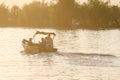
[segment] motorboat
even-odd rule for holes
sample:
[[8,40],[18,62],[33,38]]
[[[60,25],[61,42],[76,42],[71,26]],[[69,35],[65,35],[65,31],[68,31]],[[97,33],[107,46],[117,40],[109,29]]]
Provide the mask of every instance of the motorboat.
[[[55,36],[57,34],[50,32],[44,32],[36,31],[36,32],[33,36],[33,38],[30,38],[30,40],[23,39],[22,41],[22,45],[24,49],[25,52],[30,53],[34,53],[47,52],[56,52],[57,50],[58,49],[53,47],[55,46],[52,44],[52,46],[48,45],[48,44],[46,41],[43,45],[42,41],[41,43],[35,43],[31,41],[35,38],[36,35],[47,35],[51,36],[51,35]],[[53,37],[52,40],[53,42]],[[49,42],[49,41],[48,40],[48,42]]]

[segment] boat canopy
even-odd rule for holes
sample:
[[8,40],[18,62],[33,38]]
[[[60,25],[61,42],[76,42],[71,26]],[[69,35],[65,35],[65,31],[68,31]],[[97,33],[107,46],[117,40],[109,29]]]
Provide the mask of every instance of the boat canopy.
[[47,35],[54,35],[55,37],[56,34],[52,32],[44,32],[36,31],[35,35],[36,34],[40,34]]

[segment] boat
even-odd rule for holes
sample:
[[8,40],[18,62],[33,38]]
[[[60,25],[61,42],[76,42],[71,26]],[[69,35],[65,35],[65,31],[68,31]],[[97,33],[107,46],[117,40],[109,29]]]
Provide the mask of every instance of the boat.
[[[46,44],[44,45],[39,44],[41,43],[33,43],[32,41],[32,45],[30,42],[29,44],[29,40],[23,39],[22,41],[22,45],[25,52],[30,53],[35,53],[48,52],[57,52],[57,48],[53,48],[55,47],[53,45],[52,47],[46,46]],[[51,35],[55,36],[56,34],[55,33],[47,32],[42,32],[38,31],[32,36],[34,37],[29,39],[34,39],[35,36],[39,34],[40,35]],[[53,41],[53,38],[52,39]]]

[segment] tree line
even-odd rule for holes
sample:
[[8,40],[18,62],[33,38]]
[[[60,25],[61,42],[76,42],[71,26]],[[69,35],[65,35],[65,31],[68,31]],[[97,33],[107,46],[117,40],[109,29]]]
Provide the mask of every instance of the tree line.
[[[54,28],[67,29],[76,28],[93,29],[107,29],[120,28],[120,8],[119,6],[111,5],[110,4],[109,0],[105,2],[101,0],[88,0],[86,3],[80,4],[74,0],[58,0],[55,4],[52,0],[51,3],[47,3],[43,1],[43,2],[37,1],[24,5],[21,9],[20,7],[15,5],[11,8],[8,7],[4,4],[0,4],[0,26],[6,27],[8,26],[17,27],[15,26],[26,27],[30,27],[35,28],[33,27],[42,28],[46,28],[44,27],[50,28]],[[74,26],[72,23],[72,21],[74,21],[79,24]]]

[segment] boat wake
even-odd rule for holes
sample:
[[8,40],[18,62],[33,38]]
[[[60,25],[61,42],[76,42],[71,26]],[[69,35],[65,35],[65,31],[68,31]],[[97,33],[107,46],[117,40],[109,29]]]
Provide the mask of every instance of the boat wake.
[[69,53],[67,54],[62,54],[62,56],[67,57],[67,62],[68,60],[69,64],[73,65],[88,66],[92,66],[107,67],[120,67],[120,57],[118,56],[106,54],[90,54],[76,53]]
[[37,60],[41,60],[41,63],[45,64],[49,66],[50,65],[57,65],[61,64],[59,65],[65,64],[70,65],[85,66],[90,66],[105,67],[120,67],[120,57],[118,56],[106,54],[93,54],[77,53],[64,53],[61,52],[57,53],[45,53],[35,54],[31,57],[37,59]]

